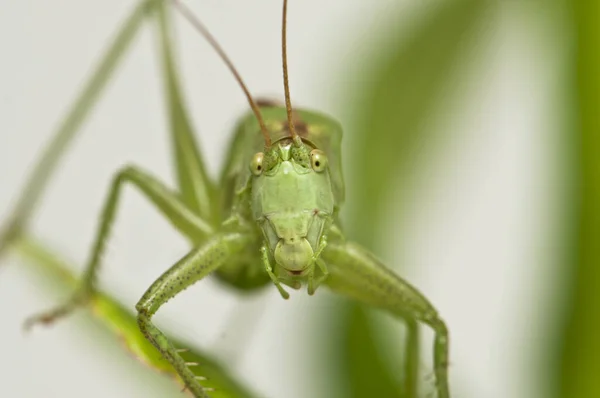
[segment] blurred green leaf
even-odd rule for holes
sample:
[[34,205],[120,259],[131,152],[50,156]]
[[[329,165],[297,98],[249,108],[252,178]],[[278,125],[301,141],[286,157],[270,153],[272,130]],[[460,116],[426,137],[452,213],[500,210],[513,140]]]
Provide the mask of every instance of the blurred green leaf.
[[561,374],[559,396],[566,398],[591,398],[600,397],[600,379],[598,375],[600,368],[600,23],[600,1],[576,0],[571,3],[576,46],[574,71],[572,85],[576,108],[574,126],[565,133],[576,142],[576,174],[573,178],[577,182],[575,196],[573,200],[576,226],[571,255],[565,263],[565,269],[570,275],[566,277],[572,281],[570,299],[567,310],[567,317],[564,327],[564,346],[558,362]]
[[[422,127],[440,102],[440,96],[468,59],[467,55],[488,6],[487,2],[468,0],[442,1],[431,6],[423,20],[406,36],[406,30],[400,29],[388,32],[384,45],[379,46],[377,54],[355,55],[359,59],[368,59],[373,65],[374,75],[369,77],[369,84],[358,94],[346,95],[355,102],[346,108],[354,110],[352,123],[357,134],[353,141],[353,148],[345,158],[351,160],[346,170],[349,190],[348,198],[350,218],[346,219],[348,236],[372,250],[382,249],[379,243],[383,222],[388,218],[384,206],[377,206],[395,190],[395,186],[409,175],[414,164],[409,161],[417,146],[430,146],[437,142],[430,132]],[[414,397],[414,387],[418,373],[413,365],[419,361],[419,347],[405,347],[405,356],[418,356],[406,359],[411,365],[404,369],[404,386],[396,386],[390,372],[398,373],[399,369],[387,369],[375,348],[376,335],[371,333],[374,327],[370,317],[360,313],[362,309],[355,308],[337,313],[339,318],[330,334],[331,340],[326,344],[337,345],[335,362],[329,364],[340,377],[339,384],[350,384],[349,388],[339,387],[340,391],[350,390],[353,397]],[[402,202],[395,209],[394,220],[403,214]],[[419,336],[412,336],[415,346]],[[354,159],[367,159],[359,162]]]
[[[178,375],[169,363],[162,358],[160,353],[150,344],[140,332],[135,315],[105,293],[99,292],[87,308],[94,317],[96,321],[115,337],[115,342],[122,342],[130,353],[142,363],[148,367],[172,378],[182,385]],[[33,266],[37,275],[44,281],[43,287],[64,290],[72,290],[77,285],[78,280],[71,271],[69,266],[54,253],[39,243],[29,238],[23,238],[14,243],[14,250]],[[209,394],[214,398],[250,398],[255,396],[250,390],[236,380],[216,361],[208,354],[186,343],[172,338],[174,346],[190,350],[181,354],[187,362],[195,362],[200,365],[190,368],[196,375],[206,377],[206,381],[201,382],[202,386],[215,389]],[[173,397],[181,396],[181,386],[173,389]]]
[[[369,318],[369,311],[360,305],[353,305],[349,307],[350,312],[347,319],[347,330],[344,336],[346,340],[341,343],[348,348],[343,354],[344,358],[341,363],[344,367],[343,372],[348,375],[348,380],[351,384],[351,397],[393,397],[400,394],[396,380],[381,357],[376,344],[377,336],[374,332],[374,325]],[[356,366],[360,361],[369,361],[364,364]]]
[[[346,159],[369,159],[365,162],[349,162],[350,190],[348,198],[352,216],[347,221],[348,235],[370,249],[375,249],[383,219],[390,216],[383,213],[386,209],[375,204],[388,196],[394,189],[396,183],[411,174],[414,163],[410,162],[418,146],[432,146],[437,141],[425,127],[425,123],[440,103],[440,96],[461,70],[467,57],[467,52],[488,6],[486,2],[470,0],[451,0],[432,5],[423,20],[407,35],[406,30],[391,31],[388,36],[396,38],[386,47],[380,46],[378,55],[371,56],[374,73],[369,79],[371,83],[357,96],[350,96],[355,103],[350,105],[355,117],[351,122],[356,132],[351,150]],[[396,213],[402,213],[402,203],[395,209]]]

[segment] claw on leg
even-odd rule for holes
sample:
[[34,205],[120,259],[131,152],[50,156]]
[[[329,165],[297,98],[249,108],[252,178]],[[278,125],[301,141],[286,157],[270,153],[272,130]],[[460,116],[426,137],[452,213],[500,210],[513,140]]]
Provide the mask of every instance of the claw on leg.
[[77,308],[85,305],[89,300],[92,294],[77,294],[64,304],[51,310],[33,315],[26,319],[23,324],[23,331],[29,332],[34,326],[39,325],[49,326],[58,320],[69,315]]

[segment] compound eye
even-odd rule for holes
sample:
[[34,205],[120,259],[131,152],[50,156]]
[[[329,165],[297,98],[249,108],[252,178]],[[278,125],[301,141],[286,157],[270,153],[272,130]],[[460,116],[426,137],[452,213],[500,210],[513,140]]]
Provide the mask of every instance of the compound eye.
[[250,169],[253,174],[257,176],[262,174],[263,170],[263,164],[264,154],[261,152],[259,152],[254,155],[250,164]]
[[318,172],[322,172],[326,169],[328,164],[328,161],[327,157],[323,151],[316,149],[315,149],[310,152],[310,155],[311,165],[314,171]]

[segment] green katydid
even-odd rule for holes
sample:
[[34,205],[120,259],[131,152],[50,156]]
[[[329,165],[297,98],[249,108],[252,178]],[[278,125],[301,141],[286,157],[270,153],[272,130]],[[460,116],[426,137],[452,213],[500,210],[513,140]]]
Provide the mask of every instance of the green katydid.
[[[179,188],[174,192],[141,168],[128,167],[116,173],[106,200],[97,234],[81,285],[70,301],[54,310],[29,319],[27,325],[52,322],[91,300],[95,291],[95,281],[102,254],[115,216],[122,187],[128,183],[139,189],[177,229],[191,241],[193,248],[160,277],[147,291],[136,305],[139,326],[146,337],[174,367],[189,391],[197,397],[209,396],[176,348],[152,322],[152,317],[164,303],[199,280],[212,273],[227,283],[241,289],[254,289],[272,282],[284,298],[290,297],[284,286],[297,289],[304,285],[311,296],[322,284],[340,294],[386,310],[399,317],[421,321],[435,330],[434,369],[438,398],[449,398],[448,375],[448,330],[434,308],[416,289],[389,270],[364,248],[345,240],[337,215],[345,197],[341,166],[341,126],[329,117],[316,112],[291,108],[286,61],[286,22],[287,0],[283,2],[282,52],[286,106],[276,106],[255,101],[222,49],[198,20],[181,4],[174,0],[173,4],[205,37],[228,65],[248,98],[252,112],[240,121],[218,185],[207,177],[190,129],[180,108],[172,109],[173,127]],[[178,84],[168,45],[167,25],[163,1],[147,0],[139,7],[140,13],[154,11],[161,27],[168,91],[173,103],[179,100]],[[19,234],[36,195],[29,195],[28,201],[17,211],[0,245]]]

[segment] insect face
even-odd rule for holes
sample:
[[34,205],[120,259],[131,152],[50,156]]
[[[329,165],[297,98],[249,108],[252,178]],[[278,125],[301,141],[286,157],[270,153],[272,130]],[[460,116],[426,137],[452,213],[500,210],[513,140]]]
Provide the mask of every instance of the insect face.
[[[255,219],[263,231],[269,250],[277,265],[293,276],[303,275],[315,260],[315,253],[318,251],[324,229],[333,212],[334,200],[329,174],[326,168],[325,154],[319,151],[313,156],[314,149],[303,143],[298,147],[289,140],[275,145],[262,157],[262,173],[254,175],[252,183],[252,211]],[[319,158],[318,167],[313,167],[315,157]],[[256,170],[254,159],[251,166]]]

